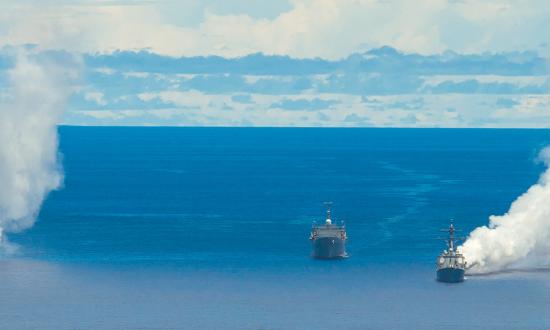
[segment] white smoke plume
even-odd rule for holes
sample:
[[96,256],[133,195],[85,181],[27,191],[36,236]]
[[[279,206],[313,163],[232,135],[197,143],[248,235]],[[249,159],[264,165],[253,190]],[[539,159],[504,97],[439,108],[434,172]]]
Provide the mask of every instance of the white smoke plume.
[[65,103],[70,91],[69,82],[75,80],[78,73],[75,62],[61,65],[54,60],[45,58],[41,59],[25,50],[17,50],[14,55],[14,66],[7,72],[8,86],[0,93],[0,252],[8,250],[9,246],[4,233],[21,231],[33,225],[43,202],[50,191],[61,188],[63,177],[58,146],[57,125],[63,112]]
[[545,162],[547,169],[541,176],[539,181],[513,202],[508,212],[501,216],[491,216],[489,225],[476,228],[469,236],[461,248],[468,262],[472,267],[468,272],[473,273],[485,273],[518,268],[536,268],[550,266],[550,147],[546,147],[539,155],[539,159]]

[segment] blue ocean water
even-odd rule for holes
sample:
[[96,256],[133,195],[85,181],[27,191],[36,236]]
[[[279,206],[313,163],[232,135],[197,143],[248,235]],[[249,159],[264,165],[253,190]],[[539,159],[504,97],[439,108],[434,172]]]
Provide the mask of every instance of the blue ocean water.
[[[444,247],[439,230],[447,226],[451,217],[464,234],[487,222],[488,215],[505,213],[512,201],[536,181],[545,166],[534,161],[539,151],[550,142],[550,130],[401,129],[197,128],[60,127],[60,145],[65,173],[65,187],[49,196],[34,228],[8,237],[20,247],[17,255],[0,260],[0,318],[9,328],[94,329],[140,328],[145,329],[227,328],[234,329],[411,328],[452,329],[475,328],[550,328],[550,272],[520,272],[471,277],[462,285],[445,285],[434,281],[434,258]],[[324,201],[332,201],[334,218],[347,222],[349,259],[331,262],[311,260],[308,236],[312,221],[324,221]]]

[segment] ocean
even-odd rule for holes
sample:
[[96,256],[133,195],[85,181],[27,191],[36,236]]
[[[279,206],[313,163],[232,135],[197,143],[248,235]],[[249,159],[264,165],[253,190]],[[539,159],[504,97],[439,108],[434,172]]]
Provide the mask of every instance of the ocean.
[[[71,127],[59,127],[61,152],[65,178],[63,188],[48,195],[35,226],[23,232],[9,235],[9,240],[19,246],[16,255],[0,258],[0,329],[531,329],[550,328],[550,271],[517,271],[481,276],[469,276],[463,284],[443,284],[435,281],[435,258],[445,247],[440,230],[447,227],[452,218],[462,237],[487,222],[490,215],[506,213],[511,202],[537,181],[545,166],[535,161],[538,152],[550,143],[550,130],[265,128]],[[333,201],[333,219],[346,222],[349,240],[347,246],[349,259],[324,261],[310,259],[309,233],[313,221],[323,222],[325,213],[324,201]]]

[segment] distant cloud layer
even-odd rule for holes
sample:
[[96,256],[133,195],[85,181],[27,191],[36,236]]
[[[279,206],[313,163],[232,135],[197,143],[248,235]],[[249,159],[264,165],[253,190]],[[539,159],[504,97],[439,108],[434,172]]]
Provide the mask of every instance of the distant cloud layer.
[[[550,125],[550,65],[550,33],[550,6],[544,1],[445,1],[307,0],[251,2],[243,0],[227,1],[87,1],[24,0],[0,3],[0,74],[12,67],[14,45],[24,44],[38,57],[62,57],[75,52],[81,55],[86,72],[82,84],[70,98],[70,110],[64,117],[65,124],[84,125],[334,126],[358,127],[373,126],[442,127],[546,127]],[[0,98],[9,96],[4,73],[0,75]]]
[[[214,56],[206,57],[170,57],[147,52],[118,52],[100,55],[88,54],[83,55],[85,74],[83,85],[70,98],[70,109],[64,120],[65,124],[84,125],[161,125],[226,126],[306,126],[383,127],[387,126],[416,127],[545,127],[550,125],[550,69],[546,59],[533,52],[517,52],[463,55],[451,52],[428,56],[401,52],[386,46],[361,53],[353,54],[341,60],[297,59],[285,56],[271,56],[256,54],[231,59]],[[34,56],[54,58],[69,56],[64,51],[36,51]],[[10,68],[10,47],[5,47],[0,53],[0,67]]]

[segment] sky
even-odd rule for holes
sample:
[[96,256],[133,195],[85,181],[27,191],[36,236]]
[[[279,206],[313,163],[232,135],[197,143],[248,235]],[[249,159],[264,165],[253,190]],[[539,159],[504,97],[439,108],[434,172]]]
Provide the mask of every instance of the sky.
[[[244,1],[174,1],[80,0],[0,1],[0,71],[7,71],[13,64],[14,50],[22,47],[43,63],[77,57],[82,67],[81,79],[73,88],[62,123],[70,125],[267,126],[380,127],[548,127],[550,123],[550,62],[550,4],[546,1],[490,1],[444,0],[394,1],[390,0]],[[0,74],[0,98],[10,98],[10,85]]]

